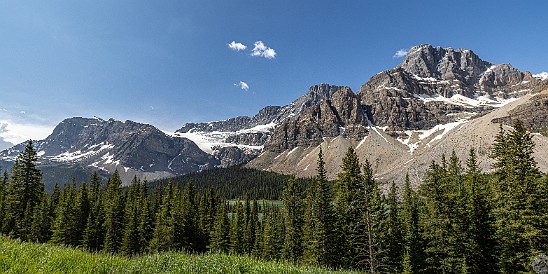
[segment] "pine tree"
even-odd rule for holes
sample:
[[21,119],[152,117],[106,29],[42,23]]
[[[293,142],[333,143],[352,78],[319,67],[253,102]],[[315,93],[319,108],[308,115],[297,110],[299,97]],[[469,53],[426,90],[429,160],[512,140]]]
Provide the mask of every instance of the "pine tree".
[[374,178],[370,163],[367,160],[363,166],[363,175],[356,183],[356,192],[350,204],[358,218],[354,220],[354,225],[351,229],[352,241],[352,246],[355,251],[357,262],[355,266],[362,267],[372,273],[379,273],[384,266],[383,262],[384,252],[381,242],[382,238],[381,234],[384,220],[382,199],[378,185]]
[[140,219],[139,217],[140,222],[138,226],[139,241],[138,243],[139,249],[138,253],[142,253],[146,251],[149,246],[149,242],[153,236],[154,226],[154,221],[153,214],[150,209],[150,201],[148,191],[148,183],[145,179],[140,185],[139,190],[138,215],[139,213]]
[[105,251],[111,253],[116,253],[119,249],[121,244],[123,232],[123,211],[124,207],[121,189],[121,182],[118,171],[116,169],[115,171],[108,181],[105,196],[104,208],[105,216],[104,227],[105,237],[103,246]]
[[56,217],[53,223],[52,228],[52,233],[51,242],[55,244],[74,245],[78,243],[76,238],[77,224],[76,212],[74,210],[74,202],[76,198],[76,185],[74,181],[70,186],[65,186],[62,192],[59,203],[55,211],[56,213]]
[[43,193],[39,204],[38,203],[33,213],[32,222],[30,232],[28,238],[29,240],[40,243],[44,243],[49,241],[51,236],[51,229],[52,217],[50,207],[50,203],[46,193]]
[[105,215],[104,213],[103,200],[104,198],[100,180],[97,174],[94,172],[90,178],[90,207],[89,215],[83,235],[82,244],[85,248],[91,251],[98,251],[102,249],[104,241],[105,233],[103,224]]
[[139,209],[141,205],[140,202],[139,192],[140,188],[140,181],[135,175],[129,188],[128,198],[125,204],[125,212],[124,210],[125,224],[121,248],[120,248],[123,253],[127,255],[134,255],[139,253],[141,248],[140,245],[140,237],[138,227],[141,222],[140,218]]
[[357,237],[355,230],[359,216],[357,208],[353,204],[356,199],[357,192],[357,186],[362,176],[358,158],[353,148],[349,147],[343,159],[342,170],[337,176],[335,187],[335,197],[334,201],[337,218],[335,227],[337,236],[335,250],[336,257],[334,259],[339,265],[348,267],[352,265],[352,261],[358,257],[357,250],[354,249],[352,241]]
[[221,203],[217,208],[217,212],[216,216],[214,220],[213,229],[211,234],[210,239],[209,249],[213,252],[228,252],[230,245],[230,226],[229,222],[227,208],[227,204]]
[[333,258],[337,256],[334,249],[334,245],[333,224],[334,220],[331,191],[327,178],[326,173],[321,147],[318,155],[316,180],[308,186],[307,194],[305,199],[303,229],[303,261],[308,264],[315,265],[332,265],[335,261]]
[[302,255],[302,246],[303,236],[302,232],[303,220],[303,211],[302,194],[294,176],[291,176],[282,194],[282,199],[284,204],[283,211],[283,216],[285,231],[284,235],[283,258],[291,262],[295,263],[299,261]]
[[421,217],[421,225],[424,229],[423,233],[423,237],[427,244],[426,251],[427,257],[426,264],[426,271],[440,273],[451,272],[451,270],[457,269],[454,259],[454,248],[450,233],[452,229],[449,214],[449,207],[452,201],[448,198],[448,180],[447,165],[443,156],[442,161],[442,165],[438,165],[433,161],[426,173],[425,179],[421,188],[421,195],[424,196],[425,210]]
[[502,272],[510,272],[531,271],[530,260],[541,251],[545,250],[548,242],[546,232],[548,223],[546,219],[547,186],[539,179],[540,175],[533,156],[534,144],[532,140],[532,135],[528,133],[520,121],[516,121],[511,132],[505,133],[502,128],[493,145],[491,156],[495,161],[493,165],[495,169],[496,179],[493,184],[494,200],[493,213],[496,219],[496,237],[499,243],[499,265]]
[[230,232],[230,250],[232,254],[242,254],[244,249],[244,241],[243,237],[245,226],[244,209],[242,204],[238,201],[234,206],[236,211],[232,215],[231,225]]
[[193,182],[189,181],[184,187],[182,196],[180,218],[181,216],[181,227],[180,232],[176,236],[177,241],[179,241],[179,246],[184,249],[190,251],[204,251],[205,247],[203,243],[204,234],[200,232],[198,209],[198,206],[196,200],[196,191]]
[[33,145],[32,140],[29,140],[24,149],[17,157],[11,172],[11,178],[6,188],[5,201],[5,213],[2,227],[2,231],[16,237],[25,236],[24,234],[30,229],[30,219],[32,218],[33,210],[40,199],[44,191],[44,186],[41,180],[41,174],[36,165],[38,157]]
[[282,220],[281,215],[277,207],[269,207],[265,213],[263,221],[263,226],[262,245],[261,249],[263,258],[271,260],[278,260],[281,256],[281,250],[283,245],[282,228]]
[[403,271],[402,265],[404,253],[404,243],[403,226],[400,213],[401,209],[397,199],[397,195],[395,183],[392,183],[389,194],[386,199],[386,205],[388,208],[388,212],[383,223],[382,232],[382,246],[385,251],[382,257],[386,258],[383,263],[389,271],[398,273]]
[[404,247],[404,255],[403,266],[404,272],[411,273],[420,273],[424,268],[425,264],[424,262],[425,258],[422,234],[420,223],[420,200],[417,193],[412,189],[408,173],[406,174],[403,195],[403,201],[401,211],[402,224],[405,232],[404,239],[405,246]]
[[[7,185],[9,181],[9,176],[7,170],[4,170],[4,176],[0,178],[0,223],[1,225],[2,223],[3,225],[6,212],[5,208],[6,204],[6,198],[5,200],[7,189]],[[2,224],[1,226],[0,224],[0,229],[0,233],[3,232]]]
[[468,199],[466,203],[468,216],[466,217],[469,221],[469,226],[465,231],[469,239],[465,242],[466,246],[465,251],[467,264],[470,272],[477,273],[491,273],[496,271],[496,243],[494,237],[494,221],[492,218],[489,196],[491,192],[489,185],[485,179],[479,168],[475,151],[472,147],[469,154],[469,157],[466,164],[465,185]]
[[174,238],[175,234],[174,219],[172,215],[174,209],[174,205],[175,201],[178,197],[177,192],[177,187],[173,186],[171,180],[166,187],[166,193],[164,196],[162,204],[157,214],[153,236],[150,242],[150,249],[156,251],[164,251],[169,250],[174,248]]
[[258,222],[257,209],[252,207],[250,199],[248,194],[246,191],[245,198],[245,203],[244,207],[245,217],[245,228],[243,236],[243,252],[246,254],[251,254],[255,242],[255,238],[257,223]]

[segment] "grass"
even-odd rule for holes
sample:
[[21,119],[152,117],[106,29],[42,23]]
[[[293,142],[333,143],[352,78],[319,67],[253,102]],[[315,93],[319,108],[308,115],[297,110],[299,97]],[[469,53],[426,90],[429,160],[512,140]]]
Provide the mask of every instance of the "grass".
[[351,272],[333,271],[323,268],[303,266],[298,266],[282,262],[262,261],[243,256],[238,256],[218,254],[192,255],[172,252],[148,255],[131,258],[100,253],[90,253],[78,249],[48,244],[39,244],[27,243],[0,236],[0,273],[349,273]]

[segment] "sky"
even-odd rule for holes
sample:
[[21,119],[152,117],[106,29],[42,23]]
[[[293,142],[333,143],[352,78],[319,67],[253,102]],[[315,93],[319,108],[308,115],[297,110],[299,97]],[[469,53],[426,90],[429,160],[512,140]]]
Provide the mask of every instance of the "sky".
[[355,92],[376,73],[392,68],[402,61],[410,47],[423,44],[447,47],[471,49],[483,59],[492,63],[510,63],[516,68],[536,74],[548,70],[548,3],[542,0],[532,1],[365,1],[238,1],[210,0],[162,1],[87,0],[73,1],[8,1],[0,1],[0,149],[28,139],[43,139],[64,119],[74,116],[136,121],[151,124],[165,131],[174,131],[187,122],[202,122],[226,119],[242,115],[251,116],[266,105],[286,105],[307,92],[310,86],[321,83],[350,86]]

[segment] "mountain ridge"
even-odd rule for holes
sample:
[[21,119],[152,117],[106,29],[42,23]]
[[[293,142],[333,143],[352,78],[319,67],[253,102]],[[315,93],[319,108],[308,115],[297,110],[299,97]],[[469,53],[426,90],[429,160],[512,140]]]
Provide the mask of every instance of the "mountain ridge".
[[[387,178],[385,170],[395,170],[392,163],[409,164],[400,160],[413,161],[409,156],[424,154],[447,137],[449,133],[459,131],[463,125],[516,102],[527,105],[500,117],[493,117],[489,123],[509,123],[516,118],[546,117],[544,95],[527,102],[521,99],[548,89],[548,79],[515,69],[509,64],[493,64],[483,60],[471,50],[446,48],[425,44],[411,48],[402,62],[394,68],[374,75],[355,92],[349,87],[326,84],[312,85],[305,94],[286,106],[266,106],[253,116],[240,116],[220,121],[197,123],[187,123],[173,133],[163,132],[153,126],[134,122],[75,117],[62,121],[47,138],[36,142],[41,164],[51,167],[65,165],[112,172],[117,168],[127,181],[136,175],[154,179],[219,167],[225,167],[247,163],[248,167],[307,176],[312,172],[319,145],[335,163],[350,145],[354,146],[362,158],[370,160],[379,178]],[[13,160],[23,145],[19,144],[0,153],[0,159],[5,163]],[[545,119],[528,119],[525,124],[533,132],[546,130]]]

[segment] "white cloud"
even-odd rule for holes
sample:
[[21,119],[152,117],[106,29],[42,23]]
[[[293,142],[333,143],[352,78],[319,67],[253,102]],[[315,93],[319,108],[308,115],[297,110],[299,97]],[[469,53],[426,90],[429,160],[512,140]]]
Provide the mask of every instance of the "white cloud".
[[393,58],[398,58],[405,57],[407,55],[408,51],[407,49],[401,49],[397,51],[396,51],[394,55],[393,54]]
[[248,91],[249,89],[249,85],[245,82],[241,81],[238,83],[233,85],[236,86],[237,86],[243,90]]
[[238,42],[232,41],[232,42],[227,44],[228,47],[233,50],[238,51],[242,51],[246,49],[247,47],[247,46],[243,44]]
[[275,50],[271,48],[266,46],[262,41],[257,41],[254,43],[254,47],[252,51],[251,56],[262,57],[269,59],[271,59],[275,58],[276,54],[277,54]]
[[10,120],[0,120],[0,140],[11,143],[15,145],[28,140],[28,139],[39,140],[45,139],[48,135],[52,133],[53,127],[48,126],[39,124],[34,124],[16,123]]

